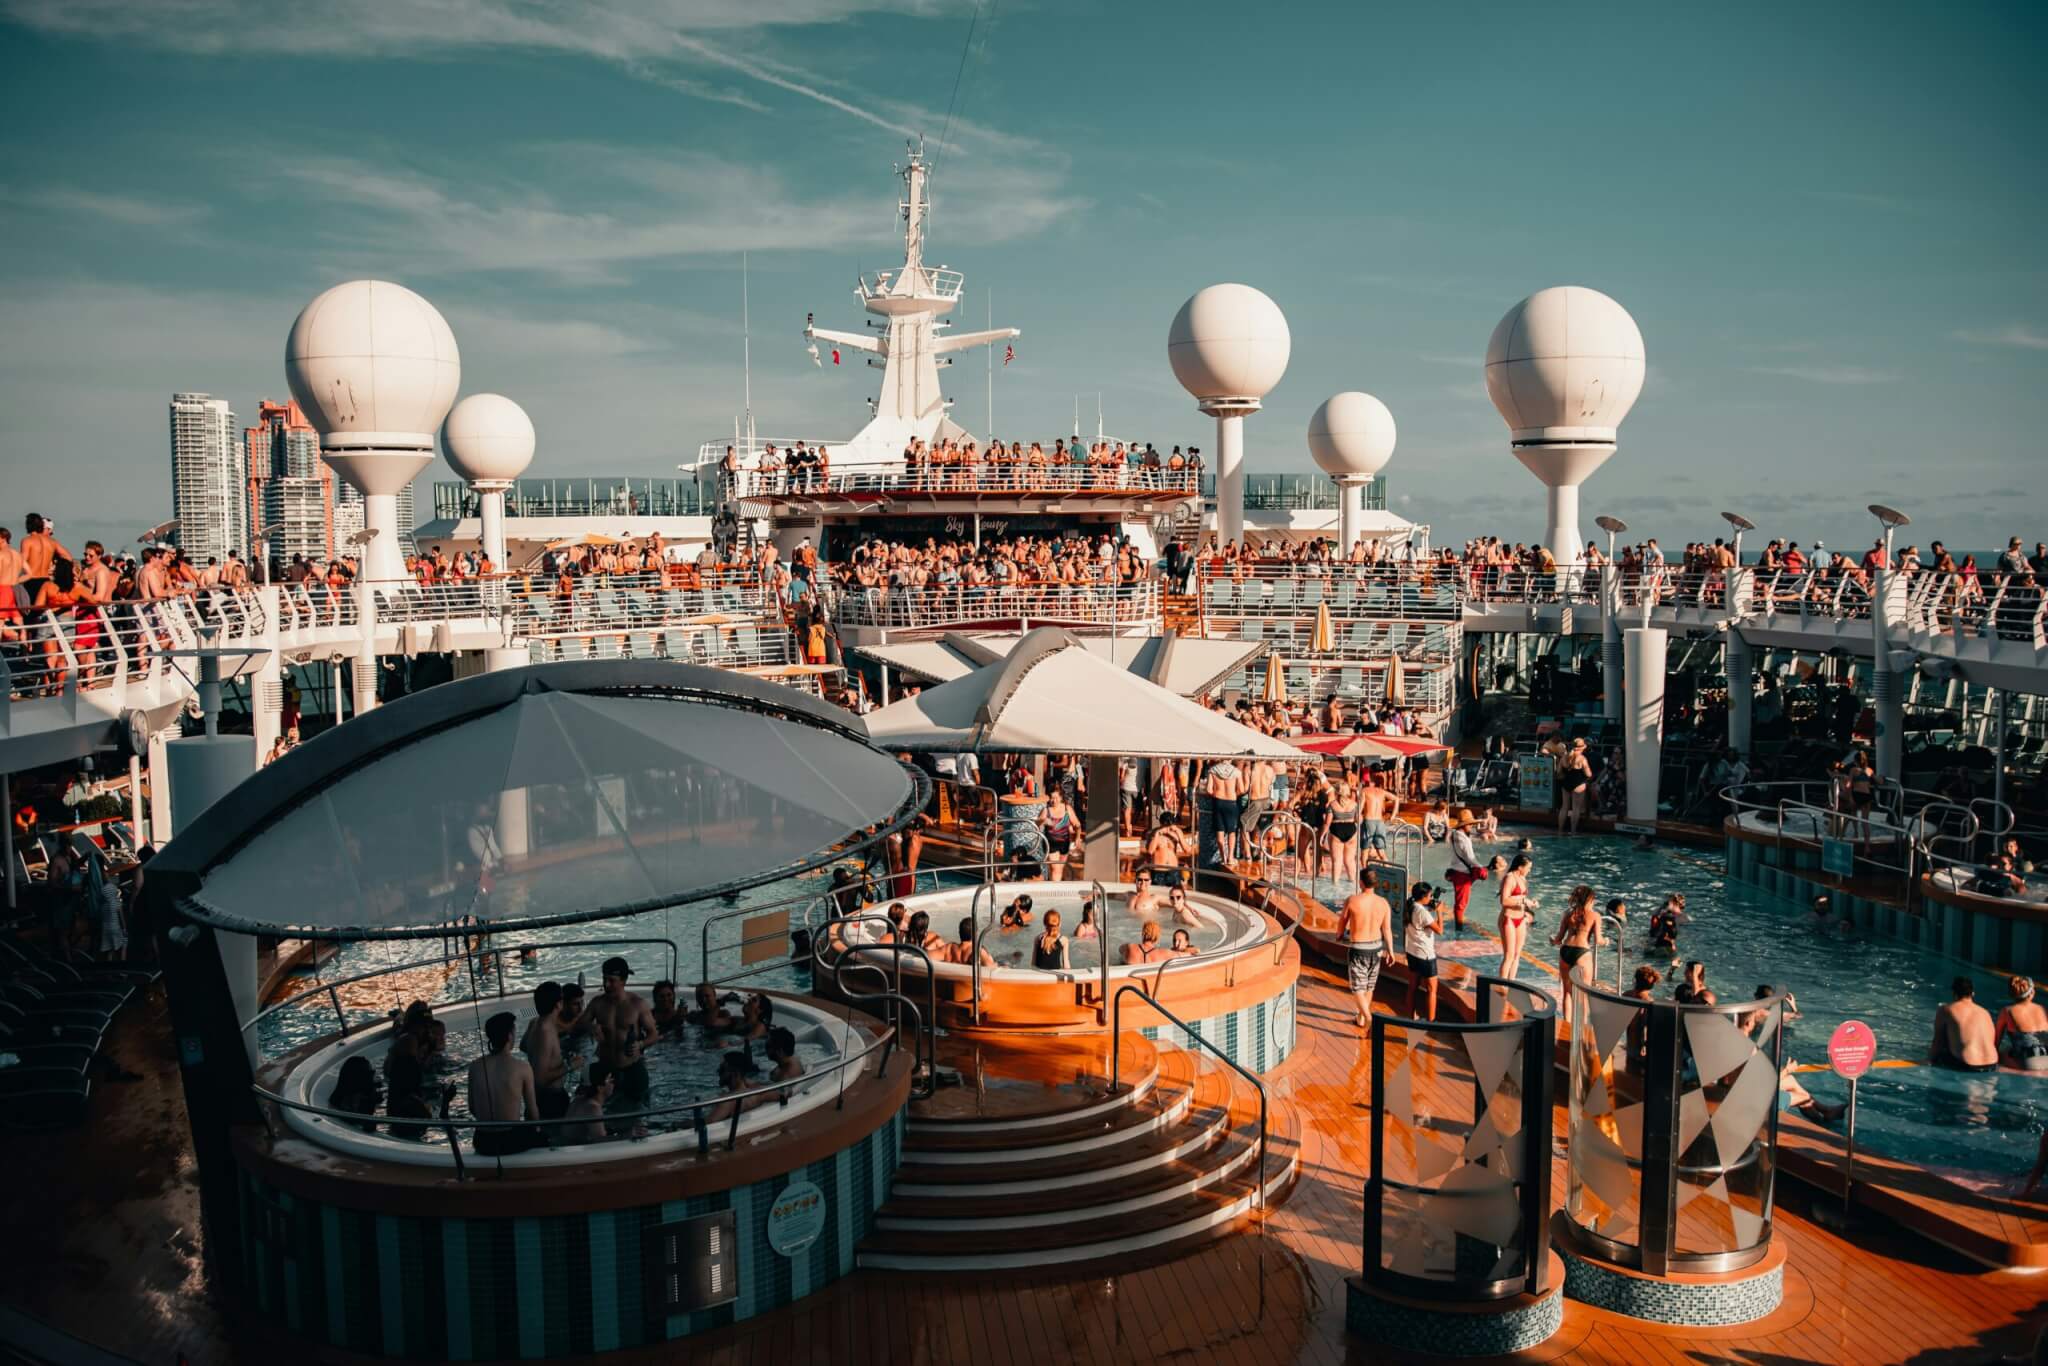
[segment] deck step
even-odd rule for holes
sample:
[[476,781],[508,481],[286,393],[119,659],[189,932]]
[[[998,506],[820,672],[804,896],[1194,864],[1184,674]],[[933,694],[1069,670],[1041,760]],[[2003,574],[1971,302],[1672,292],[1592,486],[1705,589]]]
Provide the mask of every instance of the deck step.
[[1125,1142],[1170,1130],[1185,1121],[1202,1086],[1200,1078],[1182,1084],[1162,1075],[1146,1102],[1094,1111],[1075,1121],[1033,1129],[955,1132],[932,1128],[912,1129],[905,1136],[903,1162],[907,1165],[976,1167],[985,1170],[1012,1170],[1070,1158],[1106,1157]]
[[913,1133],[903,1164],[857,1260],[860,1266],[935,1274],[1043,1267],[1069,1268],[1160,1253],[1225,1235],[1291,1188],[1299,1162],[1299,1140],[1293,1107],[1279,1104],[1271,1117],[1261,1183],[1258,1090],[1235,1073],[1177,1049],[1162,1048],[1155,1093],[1114,1113],[1009,1133]]

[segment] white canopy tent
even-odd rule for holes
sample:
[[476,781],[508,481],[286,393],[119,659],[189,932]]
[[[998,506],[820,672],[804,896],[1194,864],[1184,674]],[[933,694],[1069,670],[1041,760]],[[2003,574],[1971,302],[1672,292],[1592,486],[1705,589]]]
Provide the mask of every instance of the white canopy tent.
[[[1182,636],[1171,630],[1161,635],[1135,639],[1113,636],[1094,636],[1079,638],[1084,648],[1120,667],[1186,698],[1208,693],[1268,651],[1268,642]],[[1024,637],[1016,633],[977,635],[949,632],[937,638],[852,647],[852,652],[922,681],[943,684],[963,677],[983,666],[1006,657]]]
[[1026,635],[1005,657],[953,681],[892,704],[862,718],[871,742],[882,749],[906,751],[1085,754],[1089,759],[1085,865],[1087,876],[1112,880],[1116,875],[1117,761],[1123,757],[1300,760],[1298,749],[1200,706],[1105,659],[1063,629],[1041,628]]

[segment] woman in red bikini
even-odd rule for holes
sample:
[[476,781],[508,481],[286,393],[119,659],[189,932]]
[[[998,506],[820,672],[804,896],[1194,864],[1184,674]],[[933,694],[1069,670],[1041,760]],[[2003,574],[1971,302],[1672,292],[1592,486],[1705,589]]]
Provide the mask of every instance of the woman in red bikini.
[[1528,895],[1528,876],[1532,861],[1527,854],[1517,854],[1502,877],[1498,891],[1500,909],[1498,927],[1503,948],[1501,975],[1506,980],[1515,980],[1538,902]]

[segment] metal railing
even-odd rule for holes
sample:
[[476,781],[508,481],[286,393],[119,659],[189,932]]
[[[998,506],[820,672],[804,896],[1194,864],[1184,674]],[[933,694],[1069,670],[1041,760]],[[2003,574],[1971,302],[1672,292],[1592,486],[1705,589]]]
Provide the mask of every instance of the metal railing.
[[726,496],[742,500],[900,494],[943,496],[956,494],[1003,495],[1011,498],[1071,494],[1110,496],[1194,496],[1198,491],[1200,471],[1160,469],[1125,463],[1090,463],[1085,460],[1054,463],[1050,449],[1041,449],[1039,456],[955,463],[946,459],[831,467],[829,452],[825,469],[810,464],[793,469],[778,462],[721,477]]
[[972,587],[931,585],[923,587],[855,588],[835,590],[832,615],[841,625],[904,629],[925,629],[989,621],[1113,626],[1156,623],[1160,614],[1158,583],[1149,580],[1131,585],[1035,583]]
[[1253,1196],[1253,1206],[1264,1208],[1266,1195],[1269,1122],[1269,1099],[1266,1085],[1258,1076],[1232,1058],[1218,1046],[1161,1003],[1138,982],[1126,982],[1117,988],[1112,1001],[1110,1028],[1112,1060],[1108,1091],[1111,1097],[1118,1093],[1120,1082],[1121,1010],[1123,999],[1133,993],[1143,998],[1151,1009],[1176,1026],[1201,1049],[1207,1050],[1255,1088],[1259,1102],[1259,1140],[1258,1177]]
[[[1263,949],[1270,948],[1274,951],[1273,962],[1277,965],[1285,953],[1285,944],[1295,937],[1299,924],[1297,920],[1273,916],[1281,928],[1265,932],[1256,942],[1249,945],[1226,944],[1213,949],[1181,954],[1162,960],[1152,972],[1152,986],[1149,995],[1157,996],[1163,993],[1163,982],[1168,971],[1192,964],[1223,961],[1227,966],[1224,986],[1226,990],[1236,986],[1235,970],[1238,963]],[[1227,868],[1183,868],[1178,871],[1192,875],[1190,881],[1205,879],[1229,879],[1237,894],[1229,899],[1248,910],[1252,909],[1243,899],[1242,894],[1247,885],[1257,886],[1265,879],[1251,878]],[[1134,865],[1133,876],[1140,867],[1152,873],[1157,887],[1159,872],[1170,871],[1160,865]],[[1128,965],[1142,970],[1153,965]],[[1105,941],[1103,957],[1107,960],[1108,946]],[[1133,977],[1142,977],[1142,971],[1134,971]]]
[[1465,597],[1458,572],[1426,561],[1413,564],[1369,564],[1344,561],[1268,562],[1204,558],[1197,565],[1197,587],[1206,615],[1224,619],[1260,618],[1313,619],[1323,607],[1338,620],[1453,622],[1459,620]]
[[[929,953],[921,946],[879,939],[849,945],[844,943],[845,926],[864,923],[881,926],[884,933],[893,929],[886,915],[866,913],[835,917],[827,921],[820,936],[812,944],[814,963],[831,973],[833,988],[846,1001],[889,1001],[891,1031],[900,1035],[903,1009],[910,1011],[916,1026],[914,1035],[918,1074],[913,1083],[913,1096],[929,1098],[936,1089],[937,978]],[[904,956],[914,957],[922,966],[927,998],[923,1011],[901,991]],[[886,984],[884,990],[855,992],[846,985],[847,972],[874,972]],[[874,954],[890,954],[891,964],[887,970],[871,959]],[[828,956],[836,933],[842,943],[837,957]]]
[[[1476,981],[1474,1021],[1444,1021],[1375,1014],[1371,1022],[1372,1121],[1364,1229],[1363,1275],[1377,1283],[1428,1298],[1495,1299],[1541,1290],[1548,1256],[1557,1008],[1549,994],[1514,981],[1481,975]],[[1426,1215],[1426,1202],[1483,1200],[1486,1187],[1433,1185],[1419,1169],[1413,1182],[1388,1176],[1386,1135],[1390,1098],[1396,1093],[1387,1076],[1388,1034],[1395,1029],[1407,1035],[1409,1057],[1419,1056],[1423,1045],[1415,1036],[1457,1045],[1472,1071],[1470,1132],[1477,1134],[1483,1125],[1498,1133],[1502,1151],[1488,1151],[1478,1158],[1512,1198],[1518,1216],[1512,1237],[1481,1258],[1452,1255],[1447,1273],[1430,1274],[1424,1247],[1431,1230],[1444,1231]],[[1510,1053],[1490,1092],[1484,1086],[1480,1056],[1464,1044],[1472,1036],[1518,1034],[1520,1071],[1511,1075],[1516,1054]],[[1392,1117],[1409,1131],[1418,1156],[1425,1142],[1412,1090],[1423,1082],[1418,1069],[1411,1069],[1410,1113]],[[1520,1128],[1510,1135],[1497,1129],[1501,1100],[1519,1102]],[[1407,1227],[1388,1255],[1387,1235],[1391,1212]],[[1430,1105],[1433,1128],[1450,1128],[1453,1119]],[[1520,1144],[1519,1161],[1509,1157],[1509,1144]],[[1452,1233],[1453,1242],[1476,1235]],[[1440,1065],[1458,1063],[1454,1053]]]

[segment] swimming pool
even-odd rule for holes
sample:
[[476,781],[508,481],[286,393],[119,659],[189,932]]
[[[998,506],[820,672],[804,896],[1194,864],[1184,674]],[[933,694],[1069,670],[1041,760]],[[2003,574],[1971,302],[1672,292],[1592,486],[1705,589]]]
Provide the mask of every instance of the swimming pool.
[[[1555,967],[1558,951],[1548,944],[1575,884],[1591,885],[1603,909],[1609,897],[1625,897],[1629,912],[1621,962],[1624,985],[1645,962],[1666,975],[1656,994],[1667,997],[1671,986],[1671,954],[1651,955],[1646,945],[1648,917],[1670,892],[1685,893],[1690,921],[1679,931],[1678,956],[1706,963],[1708,984],[1723,1002],[1749,997],[1760,983],[1792,991],[1804,1016],[1788,1024],[1786,1059],[1825,1065],[1827,1038],[1844,1019],[1858,1018],[1873,1028],[1882,1059],[1925,1059],[1936,1008],[1949,1000],[1954,977],[1971,977],[1980,1002],[1995,1015],[2007,998],[2004,979],[1960,960],[1874,934],[1813,929],[1809,908],[1727,878],[1721,852],[1660,846],[1645,851],[1623,836],[1533,836],[1531,890],[1541,903],[1530,937],[1530,952]],[[1874,1069],[1859,1084],[1858,1145],[1976,1185],[1990,1181],[2010,1190],[2030,1171],[2048,1106],[2048,1076],[1955,1073],[1924,1066]],[[1498,912],[1492,882],[1474,887],[1465,937],[1446,935],[1439,952],[1487,973],[1499,969],[1498,949],[1489,938]],[[1845,1100],[1847,1085],[1828,1071],[1800,1074],[1801,1083],[1822,1100]],[[1442,888],[1447,857],[1440,845],[1425,850],[1421,876]],[[1599,951],[1597,972],[1608,982],[1614,972],[1612,947]],[[1515,853],[1516,837],[1482,848],[1482,855]],[[1523,966],[1524,981],[1539,970]]]

